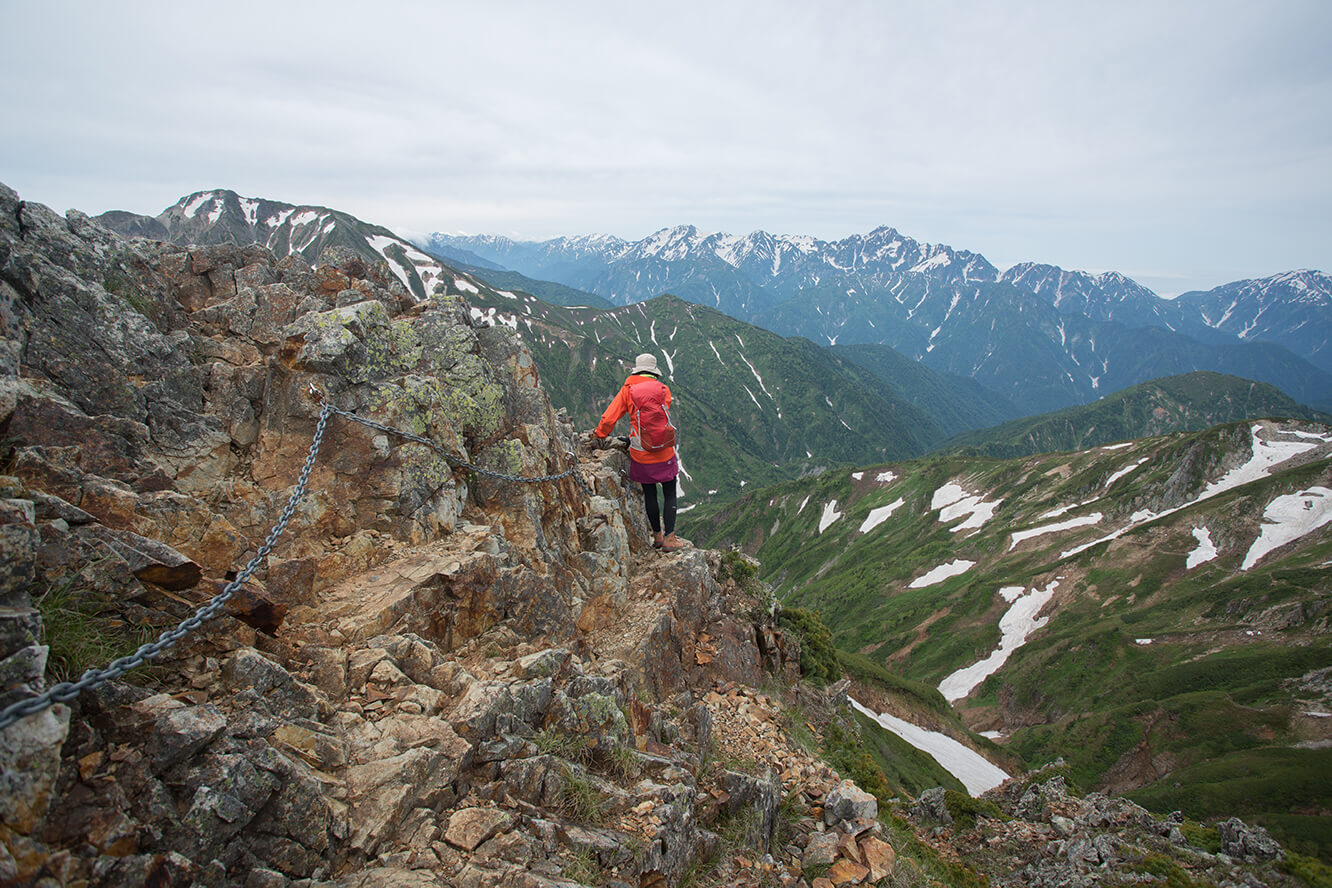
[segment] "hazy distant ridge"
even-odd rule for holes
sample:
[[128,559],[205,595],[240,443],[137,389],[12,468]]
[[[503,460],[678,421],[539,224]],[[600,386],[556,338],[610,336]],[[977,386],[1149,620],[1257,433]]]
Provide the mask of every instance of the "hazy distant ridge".
[[1277,386],[1296,400],[1332,410],[1332,371],[1327,344],[1332,336],[1332,277],[1320,271],[1291,272],[1167,301],[1121,273],[1069,272],[1051,265],[1024,263],[1001,272],[980,254],[916,241],[887,226],[836,241],[756,232],[743,236],[704,232],[681,225],[633,242],[607,236],[557,238],[542,242],[522,242],[502,237],[431,235],[422,243],[430,251],[462,250],[533,277],[543,277],[598,294],[616,304],[630,304],[667,292],[788,336],[799,335],[827,345],[882,344],[937,369],[973,378],[1014,401],[1024,413],[1033,414],[1089,402],[1113,391],[1159,377],[1204,370],[1252,378]]

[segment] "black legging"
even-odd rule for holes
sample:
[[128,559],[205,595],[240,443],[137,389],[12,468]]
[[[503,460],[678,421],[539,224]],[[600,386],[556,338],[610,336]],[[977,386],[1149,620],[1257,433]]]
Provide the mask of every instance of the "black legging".
[[[656,487],[656,483],[641,483],[644,495],[645,505],[648,521],[654,533],[663,532],[662,517],[659,511]],[[669,536],[674,531],[677,501],[676,479],[660,483],[663,493],[665,518],[664,533]]]

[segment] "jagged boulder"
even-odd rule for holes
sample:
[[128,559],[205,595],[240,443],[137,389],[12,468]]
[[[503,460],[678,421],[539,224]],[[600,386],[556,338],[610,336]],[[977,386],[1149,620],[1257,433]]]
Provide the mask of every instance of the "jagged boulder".
[[832,826],[845,821],[872,821],[877,817],[878,805],[876,798],[858,787],[851,781],[843,781],[828,794],[824,806],[824,819],[826,824]]
[[1231,818],[1218,824],[1222,852],[1236,858],[1247,860],[1274,860],[1282,857],[1282,848],[1263,827],[1246,825],[1239,818]]

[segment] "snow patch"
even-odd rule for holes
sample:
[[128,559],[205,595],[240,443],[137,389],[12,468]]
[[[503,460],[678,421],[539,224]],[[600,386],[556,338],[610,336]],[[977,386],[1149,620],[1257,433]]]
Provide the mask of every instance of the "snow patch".
[[1060,507],[1042,514],[1036,520],[1042,520],[1050,518],[1057,517],[1075,509],[1090,505],[1096,501],[1095,499],[1071,505]]
[[[1265,441],[1258,436],[1263,426],[1255,425],[1251,428],[1252,442],[1252,456],[1248,462],[1223,476],[1219,481],[1209,484],[1196,499],[1159,513],[1148,510],[1141,510],[1132,514],[1127,525],[1104,537],[1060,553],[1061,559],[1075,555],[1102,543],[1114,540],[1140,525],[1174,513],[1234,488],[1265,477],[1269,474],[1270,469],[1319,445],[1313,442]],[[1331,440],[1320,436],[1319,441]]]
[[1146,462],[1148,458],[1144,457],[1132,465],[1119,470],[1112,474],[1106,482],[1103,488],[1108,489],[1116,481],[1134,471]]
[[961,559],[956,560],[940,565],[908,584],[908,588],[922,588],[942,582],[952,577],[963,574],[976,564],[977,562]]
[[921,728],[887,713],[875,713],[852,698],[848,698],[854,708],[915,747],[927,753],[961,782],[972,795],[978,796],[1010,779],[1008,774],[973,750],[947,735]]
[[837,500],[834,499],[825,505],[818,527],[818,533],[822,533],[834,522],[843,517],[843,513],[837,511]]
[[1251,546],[1241,566],[1240,570],[1248,570],[1270,552],[1306,535],[1332,521],[1332,489],[1316,486],[1291,495],[1279,496],[1269,503],[1264,512],[1265,523],[1261,526],[1259,536]]
[[[396,239],[381,235],[372,235],[367,239],[370,246],[382,256],[389,267],[404,285],[410,290],[409,276],[406,270],[402,268],[397,260],[389,256],[386,251],[387,247],[401,244]],[[331,227],[331,221],[327,224]],[[327,226],[324,233],[327,233]]]
[[492,326],[502,325],[516,331],[518,323],[517,317],[498,314],[494,307],[490,307],[484,311],[476,307],[472,307],[469,312],[473,322],[480,326]]
[[1024,540],[1047,534],[1078,527],[1094,525],[1102,520],[1103,516],[1102,512],[1095,512],[1088,515],[1070,519],[1063,522],[1043,526],[1013,533],[1008,552],[1012,550]]
[[182,215],[187,218],[192,218],[203,205],[213,198],[213,194],[210,191],[197,196],[186,205],[182,210]]
[[891,471],[885,471],[876,476],[875,480],[880,483],[890,483],[898,478],[897,474]]
[[888,519],[895,510],[904,504],[904,499],[900,498],[892,503],[878,508],[872,509],[859,528],[860,533],[867,533]]
[[1187,557],[1186,564],[1186,570],[1190,570],[1201,564],[1217,558],[1218,552],[1210,536],[1210,529],[1203,527],[1194,527],[1191,533],[1197,541],[1198,545]]
[[1250,482],[1267,476],[1271,468],[1291,458],[1319,446],[1313,442],[1285,441],[1265,441],[1258,436],[1263,426],[1254,425],[1251,430],[1252,440],[1252,455],[1249,461],[1208,486],[1199,497],[1199,501]]
[[807,495],[801,503],[797,510],[797,515],[799,515],[803,510],[808,503],[810,498],[811,497]]
[[[1011,654],[1023,645],[1030,634],[1048,623],[1048,617],[1036,617],[1042,608],[1049,603],[1059,582],[1057,578],[1050,582],[1045,589],[1032,589],[1030,593],[1016,597],[1000,620],[1001,641],[999,647],[987,657],[944,678],[938,689],[950,703],[963,698],[983,681],[1001,668]],[[1012,587],[1005,587],[1011,593]]]
[[970,494],[958,485],[951,482],[936,490],[932,497],[931,509],[940,509],[939,522],[949,523],[965,515],[968,516],[966,520],[950,529],[951,533],[969,529],[978,529],[991,519],[1002,500],[987,503],[981,494]]

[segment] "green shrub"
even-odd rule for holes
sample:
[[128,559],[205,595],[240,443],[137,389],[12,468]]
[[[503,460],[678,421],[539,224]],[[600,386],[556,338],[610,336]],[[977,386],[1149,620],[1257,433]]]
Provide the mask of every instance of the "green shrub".
[[541,754],[553,755],[571,761],[587,764],[591,761],[592,753],[585,736],[558,730],[554,728],[546,727],[533,736],[532,740]]
[[950,789],[945,789],[945,804],[950,814],[960,829],[969,829],[975,826],[978,817],[982,816],[998,820],[1008,820],[995,803],[988,800],[974,798],[967,794]]
[[812,681],[825,684],[839,679],[843,675],[829,629],[824,625],[817,612],[794,607],[783,609],[779,619],[780,625],[796,634],[801,644],[800,668],[802,676]]
[[844,777],[852,780],[862,789],[872,794],[882,802],[892,797],[893,793],[882,771],[871,755],[865,751],[862,740],[858,734],[845,730],[834,720],[824,732],[824,758]]
[[1286,856],[1278,865],[1281,870],[1304,881],[1311,888],[1332,888],[1332,868],[1326,863],[1318,859],[1293,852],[1288,850]]
[[1190,846],[1212,853],[1219,853],[1221,849],[1220,834],[1214,826],[1210,828],[1190,821],[1187,821],[1180,825],[1181,832]]
[[879,664],[860,654],[836,650],[837,661],[846,674],[868,684],[876,685],[899,696],[905,696],[945,716],[955,717],[955,712],[934,685],[905,678],[889,671]]
[[758,566],[736,549],[728,549],[722,553],[721,576],[722,580],[734,580],[742,589],[749,591],[758,575]]
[[1133,869],[1139,872],[1156,876],[1160,885],[1162,881],[1167,888],[1203,888],[1193,880],[1185,869],[1173,860],[1160,853],[1153,852],[1146,855]]
[[763,813],[757,804],[747,804],[736,811],[723,813],[717,824],[717,832],[733,851],[747,850],[752,851],[763,851],[764,837],[762,832],[763,822]]

